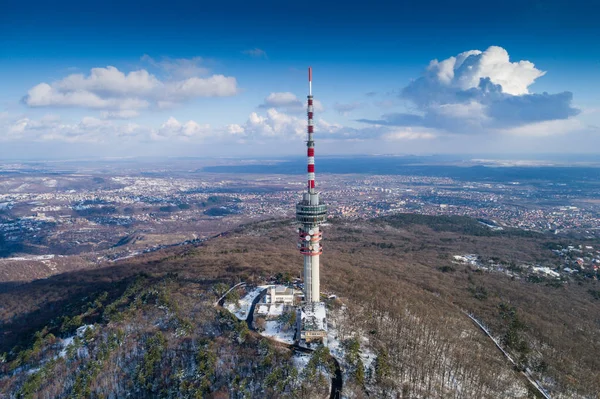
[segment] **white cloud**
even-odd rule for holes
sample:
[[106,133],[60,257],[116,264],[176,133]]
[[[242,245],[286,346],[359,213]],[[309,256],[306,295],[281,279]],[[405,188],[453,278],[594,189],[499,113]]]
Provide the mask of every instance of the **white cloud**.
[[567,119],[565,120],[557,120],[547,121],[529,124],[508,129],[499,130],[498,133],[527,137],[543,137],[559,135],[585,131],[588,127],[576,119]]
[[0,123],[0,141],[20,141],[28,143],[54,141],[72,143],[110,143],[117,144],[121,141],[136,137],[149,137],[153,129],[132,123],[118,124],[110,120],[105,120],[90,116],[86,116],[76,122],[63,120],[60,116],[50,114],[38,119],[33,119],[29,117],[14,117]]
[[80,123],[82,127],[90,128],[103,127],[111,126],[110,122],[109,122],[93,117],[85,116],[87,117],[83,117],[81,123]]
[[294,116],[291,116],[278,111],[274,108],[269,108],[266,113],[266,116],[262,116],[254,112],[249,116],[248,120],[244,126],[244,130],[247,135],[252,135],[276,137],[291,136],[300,136],[306,133],[306,122]]
[[423,76],[413,81],[402,90],[401,97],[410,101],[415,108],[412,113],[387,113],[377,120],[363,119],[358,121],[371,124],[391,126],[407,126],[431,128],[454,133],[489,133],[552,120],[565,120],[578,114],[579,110],[572,107],[572,93],[568,92],[553,94],[544,93],[540,94],[529,93],[529,86],[545,73],[528,61],[511,62],[507,51],[501,47],[493,46],[484,51],[471,50],[441,61],[435,60],[431,61]]
[[78,123],[65,123],[59,117],[52,115],[43,117],[39,120],[35,120],[28,118],[21,118],[4,127],[6,134],[0,137],[0,139],[9,140],[40,141],[86,142],[97,142],[102,141],[103,137],[111,133],[113,127],[110,123],[91,117],[85,117]]
[[168,80],[162,81],[145,70],[132,71],[126,74],[114,67],[109,66],[105,68],[93,68],[88,76],[81,74],[73,74],[51,84],[41,83],[33,87],[24,98],[24,103],[32,107],[76,107],[111,110],[135,110],[147,108],[153,104],[163,108],[166,104],[173,105],[201,97],[223,97],[236,95],[238,91],[236,78],[222,75],[214,75],[202,78],[194,76],[179,80]]
[[[307,133],[307,123],[305,119],[279,111],[273,107],[267,110],[265,115],[261,115],[256,112],[252,112],[244,125],[229,125],[229,129],[230,134],[277,139],[286,139],[293,138],[300,139],[305,137]],[[331,124],[320,119],[316,121],[315,133],[318,134],[335,132],[341,128],[341,125]]]
[[150,74],[145,70],[132,71],[127,74],[123,73],[113,66],[109,66],[105,68],[92,68],[89,77],[82,74],[72,74],[61,80],[54,83],[52,87],[61,92],[70,92],[85,91],[116,96],[139,95],[146,95],[162,84],[156,77]]
[[62,92],[45,83],[41,83],[30,89],[25,99],[25,103],[32,107],[46,107],[51,106],[74,107],[82,107],[96,109],[136,109],[145,108],[149,105],[147,101],[134,98],[103,98],[96,94],[85,90],[81,90],[66,92]]
[[265,99],[264,105],[270,107],[277,107],[298,106],[302,107],[303,105],[301,101],[297,98],[295,94],[288,92],[279,92],[277,93],[270,93]]
[[168,57],[163,57],[160,61],[156,60],[148,55],[141,56],[141,61],[149,63],[149,64],[166,72],[171,77],[178,79],[186,79],[192,77],[203,76],[208,74],[210,70],[202,64],[206,61],[201,57],[184,58],[172,59]]
[[240,135],[244,134],[244,128],[238,124],[230,124],[232,125],[228,125],[226,128],[227,133],[231,135]]
[[438,135],[434,130],[428,129],[414,129],[409,127],[404,129],[394,129],[382,135],[382,139],[390,141],[409,140],[429,140],[437,137]]
[[336,133],[343,129],[344,127],[343,125],[335,123],[330,123],[326,121],[321,118],[320,118],[316,121],[316,125],[315,130],[318,133]]
[[119,129],[117,131],[117,136],[122,137],[131,137],[150,134],[150,129],[135,123],[126,123],[119,126]]
[[335,103],[333,106],[334,110],[335,110],[340,114],[345,116],[358,109],[364,106],[363,105],[363,104],[358,102],[355,102],[351,103]]
[[238,93],[236,78],[232,77],[227,77],[223,75],[214,75],[207,78],[202,78],[194,77],[184,80],[166,83],[163,88],[164,92],[157,94],[157,98],[159,98],[174,102],[180,102],[199,97],[223,97],[232,96]]
[[267,55],[265,51],[259,48],[252,48],[254,49],[250,49],[242,51],[243,54],[248,55],[252,57],[259,58],[267,58]]
[[136,117],[139,116],[139,112],[134,110],[121,110],[119,111],[102,112],[101,115],[103,119],[131,119]]
[[538,78],[547,73],[537,69],[534,64],[528,61],[510,62],[508,53],[503,47],[492,46],[483,52],[476,50],[471,50],[439,62],[435,60],[431,61],[428,71],[436,76],[440,82],[445,85],[464,90],[478,87],[481,78],[489,78],[492,83],[501,85],[504,93],[515,95],[528,94],[528,87]]
[[444,116],[461,118],[472,119],[477,119],[488,118],[485,114],[485,106],[482,104],[475,101],[470,102],[466,103],[442,104],[437,107],[437,113]]
[[[172,116],[158,126],[145,126],[134,123],[120,123],[117,117],[127,117],[129,113],[121,112],[103,114],[101,118],[87,116],[76,122],[65,121],[56,115],[47,115],[39,119],[34,119],[27,117],[12,117],[2,114],[0,121],[0,141],[15,141],[34,142],[53,141],[89,143],[104,143],[118,145],[125,140],[133,142],[134,140],[142,144],[149,141],[172,142],[203,142],[240,143],[250,138],[272,141],[282,141],[295,140],[299,142],[305,138],[307,133],[306,120],[271,108],[263,114],[252,112],[244,124],[231,124],[215,127],[192,120],[182,122]],[[360,133],[352,129],[346,129],[341,125],[318,119],[314,122],[317,138],[334,140],[354,138]]]
[[182,123],[173,117],[170,117],[167,121],[160,126],[156,131],[152,133],[152,138],[156,140],[162,140],[178,138],[182,138],[187,140],[193,138],[200,139],[209,136],[211,132],[211,126],[207,124],[202,125],[192,120]]
[[[302,102],[296,95],[290,92],[271,92],[265,99],[263,103],[258,107],[268,109],[273,108],[282,111],[293,113],[301,113],[306,112],[307,105],[306,102]],[[324,108],[321,102],[315,99],[313,102],[313,108],[316,113],[323,112]]]
[[[0,141],[24,141],[29,142],[49,141],[103,143],[118,145],[124,140],[136,141],[142,144],[149,141],[168,142],[220,142],[224,144],[242,143],[249,139],[259,139],[263,142],[286,142],[290,140],[300,142],[307,137],[306,120],[271,108],[260,114],[256,112],[251,113],[244,124],[232,124],[216,127],[191,120],[182,122],[172,116],[158,126],[146,126],[133,123],[121,123],[114,119],[103,119],[87,116],[76,122],[63,121],[58,115],[47,115],[40,119],[18,118],[0,123]],[[324,141],[377,139],[382,138],[391,140],[423,138],[427,136],[423,130],[415,131],[411,135],[398,133],[400,129],[381,126],[359,129],[349,128],[336,123],[330,123],[320,118],[315,121],[315,139]]]
[[[320,118],[315,121],[315,140],[334,141],[376,140],[383,139],[387,141],[407,140],[430,139],[438,137],[434,129],[420,128],[410,128],[400,129],[395,127],[381,126],[376,126],[357,129],[329,122]],[[307,134],[306,121],[302,118],[287,114],[272,108],[267,110],[265,116],[255,112],[251,113],[246,123],[242,125],[239,134],[245,136],[251,136],[264,139],[280,140],[293,139],[299,140],[305,138]]]

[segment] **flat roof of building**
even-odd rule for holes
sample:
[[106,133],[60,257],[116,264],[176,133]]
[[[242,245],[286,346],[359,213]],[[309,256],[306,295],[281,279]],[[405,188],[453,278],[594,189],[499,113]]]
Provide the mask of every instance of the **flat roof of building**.
[[318,302],[316,303],[307,304],[301,309],[302,330],[308,330],[313,331],[318,330],[327,331],[326,314],[326,308],[324,302]]

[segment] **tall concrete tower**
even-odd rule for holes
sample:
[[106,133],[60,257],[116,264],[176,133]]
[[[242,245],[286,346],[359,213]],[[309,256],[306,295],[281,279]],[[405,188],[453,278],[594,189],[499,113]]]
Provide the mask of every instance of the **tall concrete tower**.
[[318,226],[327,220],[327,206],[319,197],[319,192],[316,191],[314,158],[315,152],[313,114],[312,78],[312,69],[310,66],[308,70],[309,92],[307,106],[308,123],[307,128],[307,153],[308,165],[307,170],[308,174],[307,191],[303,194],[303,198],[296,206],[296,220],[302,224],[298,231],[299,235],[298,247],[304,258],[304,287],[305,303],[311,303],[320,302],[320,295],[319,258],[322,253],[322,248],[321,244],[322,234]]

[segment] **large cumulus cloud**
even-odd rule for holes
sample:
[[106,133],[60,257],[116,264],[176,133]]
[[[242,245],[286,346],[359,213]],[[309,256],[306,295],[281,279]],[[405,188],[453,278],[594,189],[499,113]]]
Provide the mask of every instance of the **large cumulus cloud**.
[[534,64],[528,61],[511,62],[507,51],[501,47],[493,46],[484,51],[472,50],[441,61],[435,60],[431,61],[424,74],[403,89],[400,96],[414,106],[414,113],[386,113],[379,120],[362,119],[361,122],[392,126],[417,126],[440,129],[457,133],[474,133],[482,131],[513,128],[525,125],[566,119],[578,114],[579,110],[572,106],[572,93],[566,92],[554,94],[544,93],[540,94],[530,93],[529,88],[537,78],[544,76],[546,72],[537,69]]

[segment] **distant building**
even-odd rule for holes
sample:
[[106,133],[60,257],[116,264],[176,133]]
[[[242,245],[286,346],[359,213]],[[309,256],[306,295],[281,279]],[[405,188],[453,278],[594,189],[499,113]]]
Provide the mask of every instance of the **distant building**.
[[547,267],[533,267],[533,271],[537,273],[540,273],[545,274],[548,276],[554,277],[556,278],[560,277],[560,274],[554,271]]

